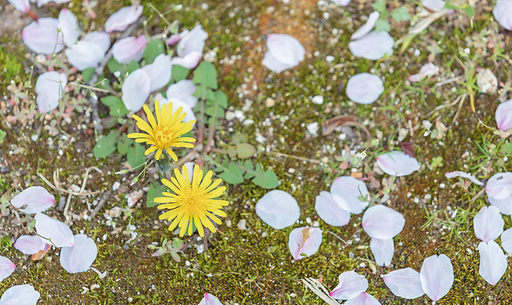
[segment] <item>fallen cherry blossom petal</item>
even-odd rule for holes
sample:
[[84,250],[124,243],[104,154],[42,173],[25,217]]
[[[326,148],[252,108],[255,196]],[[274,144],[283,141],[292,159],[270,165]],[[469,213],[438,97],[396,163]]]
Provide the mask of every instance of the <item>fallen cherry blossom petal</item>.
[[146,72],[150,79],[150,92],[156,91],[165,86],[170,81],[171,75],[171,60],[170,56],[164,54],[160,54],[160,55],[156,57],[153,63],[143,66],[142,69]]
[[196,25],[192,30],[182,37],[177,46],[177,53],[179,57],[184,57],[189,54],[193,52],[197,52],[202,54],[205,46],[205,42],[208,36],[207,32],[203,30],[201,25]]
[[70,64],[72,65],[80,71],[82,71],[88,68],[97,68],[105,56],[105,54],[101,48],[101,47],[94,43],[86,41],[80,41],[65,50],[65,54]]
[[366,73],[361,73],[351,77],[348,81],[346,88],[346,94],[348,98],[354,102],[361,104],[370,104],[375,102],[384,91],[383,81],[377,75]]
[[350,0],[329,0],[333,3],[341,6],[346,6],[352,1]]
[[510,31],[512,31],[512,1],[508,0],[497,0],[493,10],[493,13],[494,17],[499,24],[506,29]]
[[80,30],[76,16],[72,12],[67,9],[62,9],[58,17],[58,22],[60,30],[59,36],[60,34],[62,37],[62,41],[67,47],[71,47],[78,39],[80,35]]
[[420,273],[421,285],[424,292],[435,302],[439,300],[449,292],[454,281],[453,267],[449,258],[446,255],[442,254],[438,256],[434,255],[429,257],[424,260]]
[[[184,107],[182,111],[187,114],[186,115],[183,121],[185,123],[193,120],[197,121],[196,117],[192,109],[186,104],[182,101],[178,99],[174,98],[166,99],[159,93],[158,92],[155,96],[155,100],[158,100],[162,108],[166,103],[167,105],[172,102],[173,112],[173,113],[179,109],[180,107]],[[189,172],[189,173],[193,173],[193,167]]]
[[301,43],[294,37],[284,34],[268,34],[266,43],[268,51],[265,54],[262,64],[270,70],[274,72],[279,73],[287,69],[292,68],[297,66],[304,60],[305,50]]
[[447,178],[451,178],[460,177],[468,179],[474,183],[478,185],[483,185],[483,183],[470,174],[460,171],[452,171],[454,172],[449,172],[445,173],[445,175]]
[[186,104],[192,109],[197,104],[198,98],[192,95],[196,90],[197,85],[194,85],[192,80],[185,79],[169,86],[166,93],[167,98],[175,98],[180,100]]
[[40,186],[33,186],[24,190],[19,194],[14,197],[11,201],[11,204],[22,212],[29,214],[33,214],[44,211],[51,207],[55,202],[55,197],[49,193],[46,189]]
[[90,238],[83,234],[78,234],[74,236],[74,247],[63,247],[60,254],[60,261],[61,265],[64,269],[70,273],[75,273],[88,271],[95,260],[97,256],[97,247],[94,241]]
[[377,157],[377,164],[382,171],[389,175],[395,176],[396,174],[397,177],[409,175],[415,171],[419,170],[420,166],[416,159],[400,151],[393,151],[391,152],[385,153]]
[[35,216],[36,223],[35,227],[38,235],[41,236],[45,243],[59,247],[70,247],[74,246],[74,239],[73,234],[70,228],[64,223],[60,221],[38,212]]
[[375,11],[370,14],[366,23],[362,26],[355,32],[352,34],[351,39],[353,40],[358,39],[364,36],[370,32],[373,28],[380,17],[380,13],[376,11]]
[[16,9],[22,12],[27,13],[29,10],[30,12],[30,7],[29,0],[8,0],[15,8]]
[[222,304],[218,298],[208,293],[205,293],[203,298],[198,305],[222,305]]
[[349,44],[349,48],[353,55],[357,57],[365,58],[371,60],[377,60],[383,58],[385,54],[392,55],[393,53],[394,40],[387,32],[383,31],[374,31],[357,40],[351,41]]
[[512,253],[512,228],[510,228],[506,230],[501,234],[501,245],[504,250],[508,253]]
[[350,219],[350,212],[340,207],[340,206],[334,199],[330,192],[323,191],[316,197],[315,208],[316,212],[323,221],[330,225],[335,226],[343,226],[349,223]]
[[409,76],[409,81],[414,82],[418,82],[424,78],[438,74],[440,70],[440,68],[436,66],[432,63],[427,63],[421,67],[419,72],[420,73]]
[[369,197],[364,201],[358,200],[360,196],[364,197],[369,195],[367,188],[365,183],[350,176],[343,176],[335,179],[331,186],[330,191],[333,198],[336,202],[341,208],[354,214],[359,214],[368,206],[369,202]]
[[383,276],[384,282],[394,295],[407,299],[414,299],[419,297],[425,294],[421,286],[420,273],[415,270],[411,268],[406,268],[393,271]]
[[39,76],[36,82],[35,91],[37,96],[36,101],[40,112],[43,113],[56,109],[63,94],[63,90],[67,84],[67,76],[63,73],[58,73],[56,70],[51,72],[45,72]]
[[507,215],[512,215],[512,196],[511,194],[508,198],[502,199],[496,199],[492,197],[488,197],[488,199],[491,205],[494,206],[499,209],[500,213]]
[[504,223],[502,217],[498,208],[494,206],[483,206],[474,219],[474,230],[476,237],[480,239],[486,243],[494,240],[500,236],[503,231]]
[[370,248],[375,259],[376,264],[382,267],[386,267],[390,265],[394,254],[394,243],[392,238],[388,239],[384,239],[372,238],[370,244]]
[[494,240],[489,242],[481,242],[478,247],[480,255],[479,273],[481,277],[490,284],[494,286],[501,278],[505,272],[508,264],[507,259],[503,251],[498,244]]
[[291,231],[289,238],[288,244],[290,252],[294,259],[294,260],[298,260],[307,257],[311,256],[317,252],[321,244],[322,240],[322,230],[318,228],[308,227],[303,227],[301,228],[297,228]]
[[14,244],[14,247],[18,250],[27,255],[31,255],[39,252],[45,249],[48,245],[45,241],[38,236],[36,235],[23,235],[18,238]]
[[134,5],[122,8],[118,11],[113,14],[106,20],[105,25],[105,31],[109,33],[113,31],[121,31],[125,30],[128,26],[136,21],[142,15],[143,9],[143,5]]
[[487,182],[485,189],[486,192],[489,197],[493,197],[495,199],[506,199],[512,195],[512,172],[507,172],[503,173],[499,173],[492,176]]
[[256,214],[267,224],[275,229],[282,229],[292,225],[300,218],[300,209],[296,200],[291,195],[284,191],[280,190],[272,190],[266,194],[260,199],[258,201],[255,208]]
[[365,232],[372,238],[385,239],[390,239],[392,238],[401,232],[405,224],[405,219],[402,214],[386,206],[380,204],[368,208],[365,212],[362,219],[362,226]]
[[[47,4],[51,2],[53,2],[57,4],[61,4],[69,2],[71,0],[37,0],[37,6],[40,7]],[[36,2],[35,0],[31,0],[31,2]]]
[[441,0],[422,0],[422,4],[423,6],[432,10],[435,11],[441,10],[444,6],[445,5],[445,1]]
[[339,283],[328,295],[336,299],[343,300],[353,299],[368,289],[368,282],[366,278],[362,275],[357,274],[355,271],[348,271],[339,275]]
[[96,31],[88,33],[80,40],[96,44],[102,50],[104,54],[108,51],[111,45],[111,41],[109,35],[105,32],[99,31]]
[[171,61],[172,66],[173,65],[179,65],[185,68],[192,69],[196,67],[201,59],[203,55],[201,52],[192,52],[183,57],[173,57]]
[[0,299],[0,305],[36,305],[40,297],[40,293],[35,290],[32,285],[28,284],[22,285],[16,285],[11,287],[5,291]]
[[54,18],[46,18],[39,18],[37,22],[34,21],[24,28],[22,32],[22,38],[26,46],[33,51],[39,54],[47,54],[58,53],[62,51],[64,45],[60,37],[58,37],[58,20]]
[[142,56],[147,43],[145,36],[143,34],[137,38],[131,36],[120,40],[115,43],[112,48],[112,52],[114,59],[120,63],[124,63],[127,64],[134,60],[138,62],[142,59]]
[[6,278],[10,276],[14,271],[16,267],[16,265],[10,261],[7,257],[1,256],[0,257],[0,282],[1,282]]
[[343,304],[346,305],[380,305],[381,303],[374,297],[370,294],[366,292],[363,292],[354,298],[348,300]]
[[189,33],[189,30],[185,30],[180,33],[171,35],[167,41],[165,42],[169,45],[172,45],[178,42]]
[[477,79],[477,85],[482,93],[495,93],[498,87],[498,82],[497,78],[494,74],[490,69],[482,69],[478,72]]
[[131,73],[125,80],[122,87],[122,99],[124,104],[127,109],[136,112],[140,110],[146,101],[149,96],[150,92],[150,78],[147,74],[143,69],[137,69]]
[[496,122],[498,127],[501,131],[505,131],[511,128],[512,128],[512,99],[506,101],[499,104],[496,110],[495,117]]

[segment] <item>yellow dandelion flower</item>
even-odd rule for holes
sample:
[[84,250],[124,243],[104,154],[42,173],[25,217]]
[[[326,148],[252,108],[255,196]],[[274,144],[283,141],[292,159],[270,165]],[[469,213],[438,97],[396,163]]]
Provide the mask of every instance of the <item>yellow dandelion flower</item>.
[[183,122],[186,114],[181,107],[173,113],[173,108],[172,103],[166,104],[161,107],[158,101],[155,101],[156,119],[146,105],[143,106],[149,122],[149,124],[137,115],[132,116],[137,122],[137,127],[148,134],[140,133],[134,133],[128,134],[128,138],[136,138],[135,142],[146,143],[152,146],[145,151],[145,156],[156,151],[155,159],[158,161],[164,149],[168,153],[175,162],[179,161],[176,155],[171,149],[171,147],[183,147],[192,148],[195,146],[190,142],[195,142],[195,139],[190,137],[180,137],[184,134],[192,130],[195,121]]
[[163,197],[158,197],[153,200],[157,203],[165,203],[158,206],[158,209],[171,209],[158,217],[161,219],[167,219],[172,222],[169,227],[170,232],[178,226],[180,227],[180,237],[183,237],[188,229],[188,235],[192,235],[193,223],[197,229],[200,236],[204,238],[204,227],[208,228],[212,233],[217,231],[212,221],[221,225],[221,220],[216,216],[225,217],[226,213],[222,211],[222,207],[228,205],[228,201],[213,199],[223,194],[226,189],[226,186],[215,188],[223,181],[219,179],[212,183],[212,171],[209,171],[203,179],[203,172],[198,165],[194,165],[192,180],[190,182],[189,173],[186,166],[182,166],[183,174],[178,169],[174,169],[175,177],[171,177],[171,181],[162,178],[162,183],[175,193],[162,192]]

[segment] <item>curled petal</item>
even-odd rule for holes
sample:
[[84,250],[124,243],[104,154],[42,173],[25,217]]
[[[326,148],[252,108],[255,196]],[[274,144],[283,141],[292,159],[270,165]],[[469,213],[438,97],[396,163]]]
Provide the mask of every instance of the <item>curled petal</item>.
[[509,0],[497,0],[496,4],[493,10],[493,14],[498,23],[506,29],[510,31],[512,31],[512,2]]
[[264,57],[262,64],[270,70],[274,72],[279,73],[286,69],[294,67],[300,64],[300,62],[304,60],[305,50],[301,43],[294,37],[284,34],[270,34],[267,38],[267,51]]
[[179,42],[177,48],[177,52],[178,56],[183,58],[187,55],[193,52],[197,52],[202,54],[205,46],[205,42],[208,36],[207,32],[203,30],[201,25],[196,25],[193,29],[184,36]]
[[45,249],[48,245],[39,236],[35,235],[21,235],[17,240],[14,245],[14,247],[23,253],[27,255],[31,255],[39,252]]
[[304,227],[300,228],[297,228],[292,231],[289,236],[289,240],[288,244],[290,252],[295,260],[301,259],[305,257],[309,257],[317,252],[321,244],[322,240],[322,233],[321,229],[317,228],[309,227]]
[[370,248],[377,264],[382,267],[386,267],[390,265],[394,254],[394,243],[392,238],[388,239],[382,239],[372,238],[370,244]]
[[122,99],[124,104],[127,109],[136,112],[140,110],[149,96],[150,90],[150,79],[146,72],[142,69],[137,69],[130,74],[125,80],[122,87]]
[[340,207],[340,206],[334,199],[330,192],[322,191],[316,198],[315,207],[316,211],[320,218],[330,225],[335,226],[343,226],[349,223],[350,219],[350,212]]
[[192,95],[196,90],[197,85],[194,85],[192,80],[185,79],[178,82],[169,86],[166,92],[167,98],[175,98],[181,100],[191,108],[195,106],[198,100],[198,98]]
[[121,31],[125,30],[128,26],[136,21],[142,15],[143,9],[143,5],[133,5],[128,7],[124,7],[110,16],[105,23],[105,31],[109,33],[113,31]]
[[153,63],[145,66],[141,68],[146,72],[150,79],[150,92],[158,90],[166,85],[170,81],[171,75],[171,60],[170,56],[164,54],[160,54],[160,55],[156,57]]
[[353,40],[358,39],[364,36],[370,32],[373,28],[380,17],[380,13],[376,11],[375,11],[370,14],[366,23],[362,26],[355,32],[352,34],[351,39]]
[[133,37],[127,37],[116,42],[113,46],[112,52],[114,59],[120,63],[124,63],[127,64],[134,60],[138,62],[142,59],[142,56],[147,43],[145,36],[143,34],[137,38]]
[[178,42],[189,33],[189,30],[185,30],[178,34],[172,34],[166,42],[168,45],[172,45]]
[[416,159],[400,151],[394,151],[387,153],[383,154],[377,157],[377,163],[380,169],[387,174],[392,176],[396,175],[397,177],[404,176],[408,175],[415,171],[419,170],[420,166]]
[[454,172],[449,172],[445,173],[445,176],[448,178],[453,178],[461,176],[459,177],[465,178],[470,180],[474,183],[478,185],[483,185],[483,183],[470,174],[460,171],[452,171]]
[[392,209],[381,204],[368,208],[364,214],[362,220],[362,226],[365,232],[372,238],[384,239],[388,239],[392,238],[401,232],[405,224],[405,219],[402,214]]
[[185,68],[192,69],[196,67],[201,59],[203,55],[201,52],[198,52],[194,51],[189,53],[183,57],[173,57],[171,61],[172,65],[179,65]]
[[497,124],[498,128],[502,131],[508,130],[508,129],[512,128],[512,99],[506,101],[499,104],[496,110],[495,117]]
[[446,255],[442,254],[438,256],[434,255],[429,257],[424,260],[420,273],[421,284],[424,292],[435,302],[439,300],[449,292],[454,281],[453,267],[449,258]]
[[413,82],[417,82],[421,80],[426,77],[432,76],[438,74],[440,70],[440,68],[436,66],[432,63],[427,63],[421,67],[419,73],[417,74],[412,75],[409,77],[409,81]]
[[104,58],[105,54],[100,47],[96,44],[91,42],[84,41],[80,41],[65,50],[65,53],[69,63],[81,71],[88,68],[98,68],[99,64]]
[[501,244],[506,253],[512,253],[512,228],[509,228],[502,233],[501,238],[502,244]]
[[35,217],[36,223],[36,230],[38,235],[42,237],[45,243],[59,247],[70,247],[74,246],[74,239],[73,234],[71,230],[67,225],[60,221],[41,213],[37,213]]
[[394,40],[387,32],[383,31],[374,31],[357,40],[355,40],[349,43],[349,48],[353,55],[357,57],[362,57],[371,60],[377,60],[383,58],[385,54],[392,55],[393,53]]
[[488,196],[497,199],[506,199],[512,195],[512,172],[507,172],[503,173],[499,173],[492,176],[488,181],[485,190]]
[[256,214],[268,225],[276,229],[282,229],[292,225],[300,218],[300,209],[296,200],[291,195],[284,191],[280,190],[272,190],[266,194],[260,199],[258,201],[255,208]]
[[352,299],[347,300],[344,304],[345,305],[380,305],[381,303],[374,297],[370,294],[366,292],[362,292],[356,297]]
[[62,9],[58,17],[58,22],[60,30],[60,35],[62,35],[62,41],[67,47],[71,47],[78,39],[80,35],[80,29],[78,24],[77,19],[73,13],[67,9]]
[[50,72],[45,72],[39,76],[36,82],[35,91],[37,95],[36,100],[38,106],[39,112],[44,113],[56,109],[62,96],[64,88],[67,84],[67,78],[65,74],[54,71]]
[[84,41],[96,44],[101,49],[104,54],[107,53],[107,52],[111,45],[111,41],[109,35],[105,32],[99,31],[95,31],[93,32],[87,33],[82,39],[81,41]]
[[500,236],[503,231],[504,222],[498,208],[494,206],[483,206],[474,219],[474,230],[476,237],[480,239],[486,243],[494,240]]
[[6,290],[0,299],[0,305],[36,305],[40,297],[40,293],[35,290],[32,285],[28,284],[18,285],[13,286]]
[[30,12],[30,7],[29,0],[9,0],[9,4],[10,3],[18,10],[22,12],[27,13],[29,10]]
[[[359,214],[368,206],[369,202],[369,194],[365,183],[350,176],[343,176],[335,179],[331,186],[330,191],[333,198],[341,208],[354,214]],[[357,197],[364,196],[368,197],[362,201]]]
[[16,196],[11,200],[11,204],[22,212],[29,214],[33,214],[45,211],[52,206],[55,202],[55,197],[49,193],[46,189],[40,186],[33,186],[26,189]]
[[441,10],[444,6],[445,5],[445,1],[443,0],[422,0],[422,4],[423,6],[432,10],[435,11]]
[[489,242],[481,242],[478,247],[480,255],[480,259],[479,272],[480,276],[490,284],[494,286],[501,278],[505,272],[508,264],[507,259],[503,251],[498,244],[494,240]]
[[370,104],[375,102],[384,91],[383,81],[377,75],[366,73],[362,73],[353,76],[348,80],[346,90],[346,94],[348,98],[357,103],[364,104]]
[[360,275],[353,271],[349,271],[342,273],[339,277],[339,283],[328,295],[336,299],[345,300],[352,299],[356,297],[360,294],[368,289],[368,282],[366,278],[362,275]]
[[10,276],[14,271],[16,267],[17,266],[13,263],[7,258],[3,256],[0,256],[0,282],[1,282],[6,278]]
[[74,243],[75,243],[73,247],[63,247],[61,251],[60,257],[60,261],[61,265],[64,269],[70,273],[75,273],[88,271],[95,260],[97,256],[97,247],[94,241],[90,238],[83,234],[79,234],[74,236]]
[[54,18],[39,18],[38,21],[34,21],[24,28],[22,32],[22,38],[26,46],[33,51],[40,54],[49,54],[62,52],[63,46],[62,39],[58,36],[58,21]]
[[404,269],[400,269],[389,273],[383,276],[383,280],[387,286],[391,291],[396,296],[408,299],[415,299],[425,294],[421,286],[420,273],[415,270],[411,268],[406,268]]
[[218,298],[208,293],[205,293],[203,298],[199,304],[197,305],[222,305],[222,304]]

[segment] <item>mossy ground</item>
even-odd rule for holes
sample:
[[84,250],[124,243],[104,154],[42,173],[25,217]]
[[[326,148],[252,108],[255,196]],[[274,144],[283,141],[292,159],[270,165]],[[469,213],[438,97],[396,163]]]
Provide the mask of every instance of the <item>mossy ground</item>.
[[[213,294],[226,304],[324,304],[300,282],[305,277],[320,278],[329,290],[335,287],[339,273],[355,268],[369,279],[369,291],[384,304],[430,304],[426,296],[410,301],[394,297],[379,276],[399,268],[411,267],[419,271],[425,257],[443,253],[450,257],[454,266],[455,282],[449,294],[436,304],[506,304],[512,297],[510,268],[494,288],[478,275],[479,258],[472,223],[474,214],[486,204],[485,195],[472,200],[482,188],[472,185],[465,189],[444,177],[444,173],[453,170],[471,171],[484,181],[496,172],[509,170],[508,163],[499,168],[495,154],[481,165],[483,152],[475,145],[484,139],[496,145],[500,140],[478,120],[493,127],[498,95],[477,95],[473,114],[466,99],[457,120],[453,121],[458,104],[427,115],[435,107],[451,102],[464,93],[462,84],[454,82],[438,87],[434,78],[406,86],[406,78],[419,70],[435,44],[443,50],[433,62],[443,69],[438,81],[463,75],[463,70],[454,57],[491,69],[502,82],[509,80],[508,59],[492,59],[494,49],[487,44],[498,36],[505,50],[511,50],[511,35],[501,30],[498,34],[490,12],[492,1],[478,1],[476,16],[472,21],[461,12],[442,18],[416,37],[402,54],[396,48],[394,55],[377,62],[354,57],[347,48],[351,33],[363,23],[361,19],[372,11],[371,2],[355,1],[348,7],[328,7],[329,19],[325,20],[315,1],[299,0],[285,4],[279,1],[206,1],[209,10],[202,9],[200,1],[184,1],[182,10],[172,15],[188,28],[199,22],[209,34],[207,49],[217,48],[216,66],[219,73],[219,83],[234,109],[240,109],[250,100],[253,104],[244,114],[256,123],[247,127],[238,122],[223,122],[217,141],[229,142],[234,134],[247,134],[250,143],[258,147],[257,161],[274,170],[282,182],[278,189],[290,192],[299,202],[301,209],[300,224],[281,230],[274,230],[262,222],[254,212],[255,202],[267,192],[249,182],[229,188],[227,214],[218,232],[211,237],[209,251],[198,254],[193,245],[202,243],[194,237],[186,240],[192,244],[177,264],[168,254],[155,259],[146,245],[174,237],[158,219],[159,211],[138,204],[131,217],[115,219],[120,232],[107,225],[102,212],[115,206],[126,207],[125,194],[119,193],[112,196],[103,210],[91,222],[75,221],[72,227],[75,233],[83,231],[97,241],[99,252],[94,267],[109,274],[102,280],[93,271],[69,275],[58,263],[58,251],[52,251],[41,261],[31,261],[11,246],[11,239],[25,233],[22,227],[9,226],[14,220],[10,217],[1,219],[2,245],[0,253],[17,264],[16,272],[0,284],[1,293],[14,284],[31,283],[41,294],[40,304],[197,304],[205,292]],[[342,170],[335,158],[343,149],[360,151],[367,147],[365,136],[356,130],[356,138],[340,140],[337,134],[309,137],[304,124],[323,121],[341,114],[356,114],[376,138],[381,131],[380,149],[398,148],[397,136],[400,129],[414,129],[405,140],[413,143],[419,161],[424,165],[420,171],[398,180],[387,204],[405,215],[406,227],[395,239],[396,251],[391,268],[371,267],[370,239],[361,229],[361,215],[353,215],[350,224],[340,228],[328,226],[317,217],[314,208],[315,198],[321,190],[327,190],[335,177],[356,172],[367,174],[373,171],[376,147],[369,148],[366,160]],[[103,174],[93,173],[86,188],[106,192],[116,180],[128,186],[130,180],[115,175],[124,160],[115,154],[105,160],[96,160],[89,155],[96,140],[87,131],[59,120],[62,129],[77,139],[74,143],[59,140],[57,146],[45,143],[50,136],[42,129],[39,144],[30,140],[33,130],[2,121],[0,128],[9,132],[1,145],[0,164],[9,170],[1,175],[0,193],[8,195],[15,189],[20,190],[30,185],[44,185],[38,174],[50,179],[58,167],[61,182],[80,185],[86,168],[97,165]],[[275,76],[261,65],[266,35],[273,32],[289,34],[299,39],[308,51],[305,61],[298,67]],[[18,32],[0,39],[1,93],[10,81],[22,82],[27,79],[31,63],[26,63]],[[366,71],[384,76],[386,90],[374,105],[358,105],[349,101],[343,91],[349,76]],[[288,251],[288,235],[293,228],[307,224],[305,219],[318,220],[323,233],[321,249],[313,256],[294,262]],[[111,13],[126,5],[129,1],[106,1],[95,8],[99,18],[92,20],[86,18],[79,1],[74,0],[71,9],[78,17],[85,32],[98,28]],[[165,13],[174,1],[143,1],[146,17],[153,16],[148,25],[150,34],[161,31],[165,23],[148,7],[149,2]],[[446,135],[438,139],[423,135],[422,120],[439,121],[448,127]],[[325,165],[274,155],[266,149],[315,160],[328,159]],[[391,35],[397,39],[407,33],[407,24],[392,22]],[[123,247],[130,236],[121,233],[129,223],[136,225],[139,237]],[[87,204],[75,196],[70,210],[78,215],[87,209]],[[324,96],[324,105],[315,105],[309,100],[318,93]],[[434,157],[442,157],[442,166],[430,169]],[[62,6],[50,5],[49,14],[56,16]],[[135,191],[148,183],[146,178],[130,188]],[[388,10],[403,5],[398,1],[389,1]],[[271,108],[266,107],[265,100],[270,97],[277,103]],[[236,226],[242,218],[246,220],[246,231]],[[383,187],[369,188],[373,194],[382,194]],[[254,139],[260,133],[266,140],[263,145]],[[328,54],[336,58],[330,65],[325,59]],[[28,125],[36,129],[41,123],[36,120]],[[505,216],[506,229],[512,225],[510,218]],[[58,211],[51,211],[51,216],[62,217]],[[10,155],[18,147],[23,153]],[[388,176],[375,174],[378,181]],[[272,129],[262,123],[270,120]],[[346,246],[338,237],[352,243]],[[230,63],[232,56],[240,56]]]

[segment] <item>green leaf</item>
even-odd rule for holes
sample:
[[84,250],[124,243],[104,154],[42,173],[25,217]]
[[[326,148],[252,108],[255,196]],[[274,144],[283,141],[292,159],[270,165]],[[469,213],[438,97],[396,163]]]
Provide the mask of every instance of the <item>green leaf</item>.
[[3,141],[7,133],[4,131],[0,129],[0,143],[3,143]]
[[146,203],[147,207],[151,207],[159,205],[160,204],[153,201],[155,197],[161,196],[162,192],[167,191],[167,187],[157,182],[158,181],[153,181],[150,185],[148,190]]
[[508,155],[508,154],[512,153],[512,143],[506,143],[502,145],[500,149],[500,152]]
[[[230,162],[227,166],[223,165],[222,168],[223,172],[217,176],[226,182],[230,184],[238,184],[243,182],[244,181],[243,174],[240,169],[235,163],[236,162]],[[226,163],[227,161],[223,162]]]
[[165,48],[163,43],[161,39],[154,39],[149,42],[144,50],[143,55],[142,55],[145,61],[146,65],[149,64],[153,63],[156,57],[157,57],[165,52]]
[[467,15],[471,18],[472,17],[475,15],[475,11],[473,7],[469,5],[467,6],[466,6],[465,10]]
[[388,31],[392,28],[391,27],[389,23],[386,19],[381,18],[376,22],[375,29],[377,31]]
[[190,69],[183,67],[179,65],[173,65],[172,67],[171,78],[171,82],[175,82],[174,83],[187,78]]
[[129,151],[128,149],[127,156],[128,162],[132,168],[139,166],[145,162],[146,161],[145,154],[144,155],[145,150],[143,146],[141,144],[135,143],[134,146],[130,147]]
[[106,157],[108,156],[116,150],[116,143],[118,139],[120,131],[116,130],[112,130],[108,135],[100,137],[93,150],[94,157],[98,159]]
[[396,9],[391,12],[391,16],[395,21],[399,22],[403,21],[407,21],[411,19],[411,17],[409,13],[409,10],[407,6],[402,6]]
[[253,183],[263,188],[268,189],[276,188],[279,184],[279,181],[277,177],[273,171],[269,170],[267,170],[263,172],[261,170],[262,166],[260,164],[260,168],[257,168],[254,173],[255,175],[253,179],[252,180]]
[[194,71],[193,83],[197,85],[203,85],[210,88],[214,89],[218,89],[217,78],[217,73],[213,64],[206,61],[202,61],[199,65]]
[[118,62],[112,57],[109,61],[108,60],[107,66],[109,70],[112,74],[117,71],[118,71],[122,72],[123,68],[123,65]]
[[140,67],[137,61],[133,60],[128,64],[127,68],[127,72],[130,73],[131,73],[136,70],[140,68]]
[[245,143],[240,143],[242,144],[238,144],[230,149],[229,150],[229,154],[232,156],[236,154],[238,155],[238,158],[243,159],[249,158],[253,156],[255,154],[256,150],[251,144]]
[[135,141],[130,138],[128,138],[126,134],[124,134],[120,137],[122,138],[117,142],[117,148],[119,153],[124,156],[125,155],[126,155],[130,147],[134,142]]
[[386,0],[377,0],[372,6],[373,9],[381,13],[386,12]]
[[215,99],[218,105],[223,108],[225,109],[228,107],[228,103],[227,96],[220,90],[219,90],[215,92]]
[[89,83],[90,80],[96,69],[97,68],[92,67],[91,68],[87,68],[82,71],[82,78],[85,83]]
[[100,98],[100,101],[105,105],[109,107],[113,107],[118,104],[123,102],[122,101],[121,98],[120,98],[116,96],[108,96]]
[[121,102],[111,107],[109,114],[114,117],[120,117],[128,113],[129,113],[129,111],[125,106],[123,102]]

